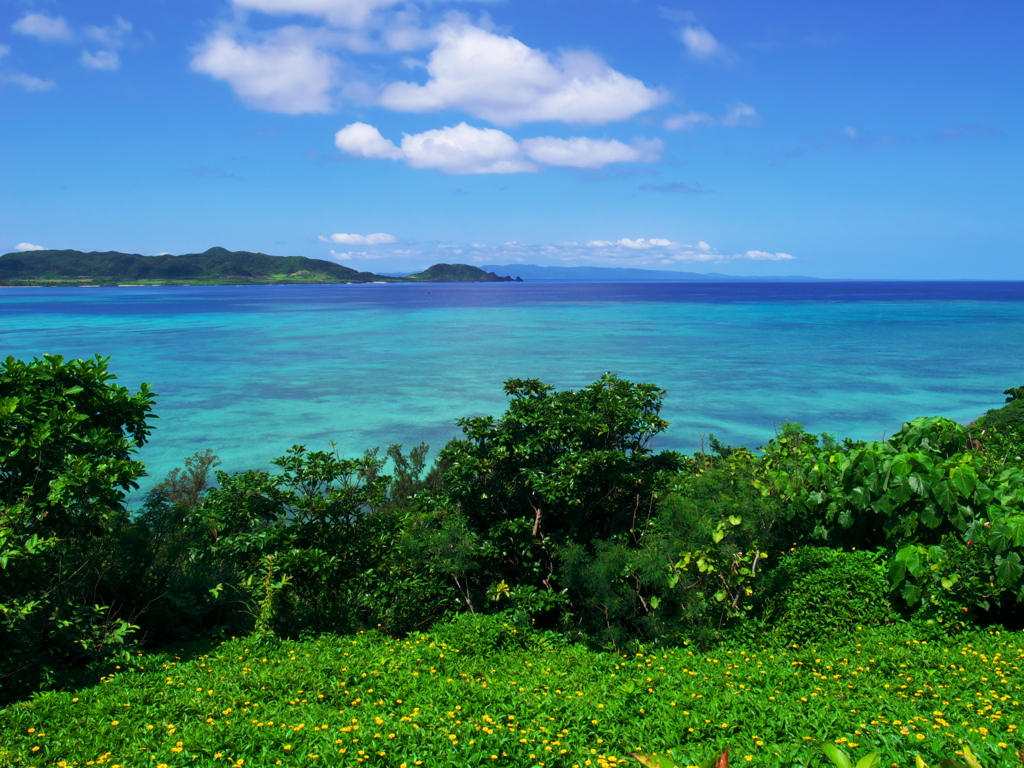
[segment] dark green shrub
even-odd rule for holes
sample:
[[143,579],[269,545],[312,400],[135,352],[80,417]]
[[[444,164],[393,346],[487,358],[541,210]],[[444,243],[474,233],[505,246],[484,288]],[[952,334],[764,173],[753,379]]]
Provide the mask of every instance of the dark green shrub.
[[862,627],[876,627],[894,623],[898,619],[889,601],[890,588],[885,571],[885,565],[878,554],[864,551],[846,551],[821,547],[801,547],[785,555],[768,577],[765,590],[765,618],[779,636],[798,642],[810,642],[843,635]]

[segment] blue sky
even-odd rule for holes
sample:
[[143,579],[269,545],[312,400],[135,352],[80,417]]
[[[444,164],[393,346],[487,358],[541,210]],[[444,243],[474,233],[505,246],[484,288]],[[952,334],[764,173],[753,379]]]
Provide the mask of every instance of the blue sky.
[[438,261],[639,267],[722,273],[865,278],[1024,279],[1024,195],[1021,190],[1024,59],[1019,49],[1024,7],[1021,2],[838,2],[543,0],[394,2],[383,0],[0,0],[0,252],[34,247],[184,253],[214,246],[325,258],[370,271],[412,270]]

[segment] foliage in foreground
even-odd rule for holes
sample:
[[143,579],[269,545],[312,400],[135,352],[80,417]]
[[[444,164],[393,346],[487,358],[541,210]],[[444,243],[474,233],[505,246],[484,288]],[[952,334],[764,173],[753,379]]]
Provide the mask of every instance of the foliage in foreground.
[[696,765],[730,747],[733,764],[765,766],[828,766],[817,742],[837,744],[855,760],[875,751],[884,765],[912,766],[918,754],[929,766],[971,749],[985,768],[1016,767],[1024,712],[1024,634],[992,631],[967,632],[954,642],[908,639],[905,628],[856,632],[843,642],[806,645],[727,643],[713,650],[656,649],[626,654],[595,651],[514,625],[507,616],[464,616],[429,633],[396,640],[374,632],[306,641],[248,638],[166,655],[141,655],[109,671],[97,684],[74,691],[45,693],[0,711],[0,764],[13,767],[97,764],[131,766],[240,765],[447,766],[532,766],[570,768],[632,764],[629,753],[667,755],[680,766]]
[[580,390],[558,391],[534,379],[506,381],[510,404],[504,416],[462,419],[463,438],[446,445],[428,472],[423,445],[404,455],[399,445],[352,459],[298,445],[270,463],[275,469],[216,475],[216,487],[207,487],[217,462],[212,452],[198,453],[154,489],[137,515],[126,513],[123,495],[144,469],[130,454],[148,436],[152,396],[145,387],[134,395],[113,383],[104,360],[66,362],[49,357],[27,364],[8,358],[0,373],[0,701],[59,684],[59,675],[119,651],[205,637],[256,634],[296,638],[376,627],[397,638],[425,629],[451,611],[483,616],[506,610],[516,620],[596,647],[623,651],[652,644],[710,648],[726,635],[806,642],[911,620],[929,622],[932,633],[1024,620],[1024,466],[1016,432],[983,429],[980,438],[946,418],[915,419],[885,443],[842,443],[789,424],[759,453],[712,444],[712,455],[653,451],[652,440],[668,425],[660,416],[664,391],[608,374]]

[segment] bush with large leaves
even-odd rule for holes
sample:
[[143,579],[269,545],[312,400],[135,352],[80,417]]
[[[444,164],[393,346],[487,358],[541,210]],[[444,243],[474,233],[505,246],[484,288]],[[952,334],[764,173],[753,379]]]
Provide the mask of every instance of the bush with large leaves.
[[149,436],[153,395],[144,383],[136,393],[116,384],[105,359],[67,360],[56,354],[26,362],[7,357],[0,365],[0,675],[5,693],[37,679],[40,672],[60,663],[107,653],[130,633],[131,606],[105,604],[113,594],[123,600],[133,579],[130,562],[114,542],[126,529],[125,494],[145,472],[133,453]]
[[808,541],[825,541],[834,545],[866,548],[885,547],[890,555],[890,578],[908,605],[921,608],[943,621],[956,621],[966,608],[987,611],[1000,606],[1004,611],[1024,599],[1024,466],[1019,459],[979,450],[964,427],[946,418],[930,417],[911,420],[889,441],[851,444],[842,449],[805,438],[801,430],[792,426],[765,448],[763,493],[780,495],[790,506],[793,527]]

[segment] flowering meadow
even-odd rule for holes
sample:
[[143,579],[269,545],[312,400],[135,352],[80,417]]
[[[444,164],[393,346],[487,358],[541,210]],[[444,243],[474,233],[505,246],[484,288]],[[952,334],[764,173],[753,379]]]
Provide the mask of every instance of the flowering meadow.
[[854,759],[878,751],[882,766],[912,766],[918,754],[930,765],[970,747],[985,768],[1020,765],[1018,751],[1024,747],[1024,633],[993,630],[966,632],[946,641],[909,639],[908,625],[856,632],[835,643],[805,646],[727,643],[707,652],[681,647],[630,653],[598,652],[502,624],[505,637],[520,636],[484,649],[444,643],[441,632],[394,639],[376,632],[294,641],[250,637],[164,654],[140,655],[110,668],[93,686],[43,693],[0,710],[0,766],[86,766],[173,768],[184,766],[378,766],[382,768],[494,766],[573,768],[637,765],[630,752],[670,754],[679,765],[696,765],[730,747],[733,765],[827,765],[816,740],[839,743]]

